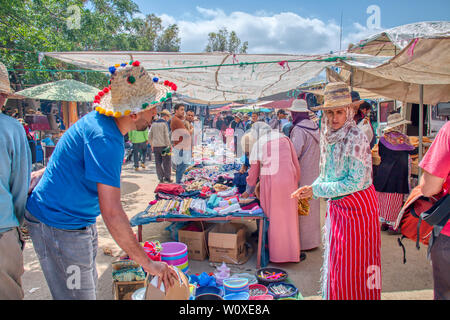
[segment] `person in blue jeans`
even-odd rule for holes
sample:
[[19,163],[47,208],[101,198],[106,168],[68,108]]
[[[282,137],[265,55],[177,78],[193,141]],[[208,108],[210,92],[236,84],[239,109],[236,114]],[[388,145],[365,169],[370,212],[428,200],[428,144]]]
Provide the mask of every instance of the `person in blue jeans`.
[[85,300],[96,299],[97,282],[96,257],[98,242],[96,220],[100,213],[113,238],[124,251],[150,275],[158,276],[166,288],[170,287],[177,278],[176,271],[163,262],[151,261],[135,237],[120,199],[120,180],[122,164],[124,156],[124,135],[133,130],[145,130],[149,125],[156,110],[155,106],[168,91],[166,86],[155,83],[139,63],[134,63],[111,68],[111,86],[103,90],[103,94],[97,96],[94,102],[95,110],[84,116],[66,131],[58,143],[42,176],[28,199],[25,215],[33,244],[51,293],[54,299],[74,299]]
[[183,175],[186,169],[191,162],[191,136],[185,126],[184,119],[185,121],[185,106],[182,104],[178,104],[174,106],[175,115],[172,118],[171,123],[172,139],[173,143],[172,158],[173,163],[176,165],[176,183],[181,184]]

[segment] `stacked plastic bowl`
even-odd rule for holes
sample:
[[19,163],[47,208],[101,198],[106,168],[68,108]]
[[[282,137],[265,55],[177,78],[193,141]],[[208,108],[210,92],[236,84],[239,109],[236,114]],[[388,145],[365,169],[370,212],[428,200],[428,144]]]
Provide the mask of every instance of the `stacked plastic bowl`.
[[179,242],[166,242],[161,244],[162,249],[161,252],[161,260],[168,264],[176,267],[186,274],[189,270],[188,261],[188,254],[187,245],[183,243]]
[[225,296],[224,295],[224,300],[248,300],[249,296],[249,283],[248,279],[244,278],[228,278],[223,280],[223,285]]

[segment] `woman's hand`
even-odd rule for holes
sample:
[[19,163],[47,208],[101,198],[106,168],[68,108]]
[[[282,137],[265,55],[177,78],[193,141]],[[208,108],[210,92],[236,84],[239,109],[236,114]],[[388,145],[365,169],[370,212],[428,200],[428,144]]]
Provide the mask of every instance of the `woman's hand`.
[[245,192],[241,194],[241,198],[246,199],[250,196],[249,195],[247,192]]
[[313,196],[313,191],[312,186],[303,186],[291,194],[291,198],[296,198],[303,199],[312,198]]

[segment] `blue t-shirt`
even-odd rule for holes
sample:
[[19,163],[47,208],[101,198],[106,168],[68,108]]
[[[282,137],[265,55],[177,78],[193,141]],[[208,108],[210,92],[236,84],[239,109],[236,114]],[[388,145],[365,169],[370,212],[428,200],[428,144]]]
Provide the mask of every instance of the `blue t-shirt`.
[[107,185],[120,188],[120,177],[124,154],[124,139],[113,118],[105,116],[93,111],[82,118],[66,131],[56,146],[41,180],[31,194],[27,203],[27,210],[45,224],[56,228],[73,230],[82,228],[95,223],[100,211],[98,197],[97,182]]

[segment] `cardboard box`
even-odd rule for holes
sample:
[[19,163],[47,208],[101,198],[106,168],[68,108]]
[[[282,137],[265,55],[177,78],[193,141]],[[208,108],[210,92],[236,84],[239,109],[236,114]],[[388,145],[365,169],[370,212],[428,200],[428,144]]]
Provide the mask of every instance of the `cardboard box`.
[[144,287],[145,285],[145,281],[143,280],[141,281],[114,281],[113,284],[113,295],[115,300],[132,300],[132,294],[137,290]]
[[161,289],[157,288],[158,277],[155,277],[148,275],[145,281],[146,285],[145,300],[189,300],[190,292],[189,281],[185,274],[177,269],[178,268],[170,267],[177,271],[178,277],[178,281],[175,281],[174,285],[167,290],[166,291],[162,282],[161,285]]
[[246,244],[246,234],[247,228],[245,225],[233,223],[226,223],[224,224],[217,224],[209,233],[208,239],[209,247],[209,261],[214,262],[223,262],[235,264],[240,264],[244,262],[248,255]]
[[[183,243],[187,245],[188,249],[188,259],[203,261],[208,255],[208,235],[210,231],[215,225],[196,222],[191,223],[178,231],[178,241]],[[190,226],[188,225],[193,225],[198,226],[200,230],[204,228],[202,232],[185,230]]]

